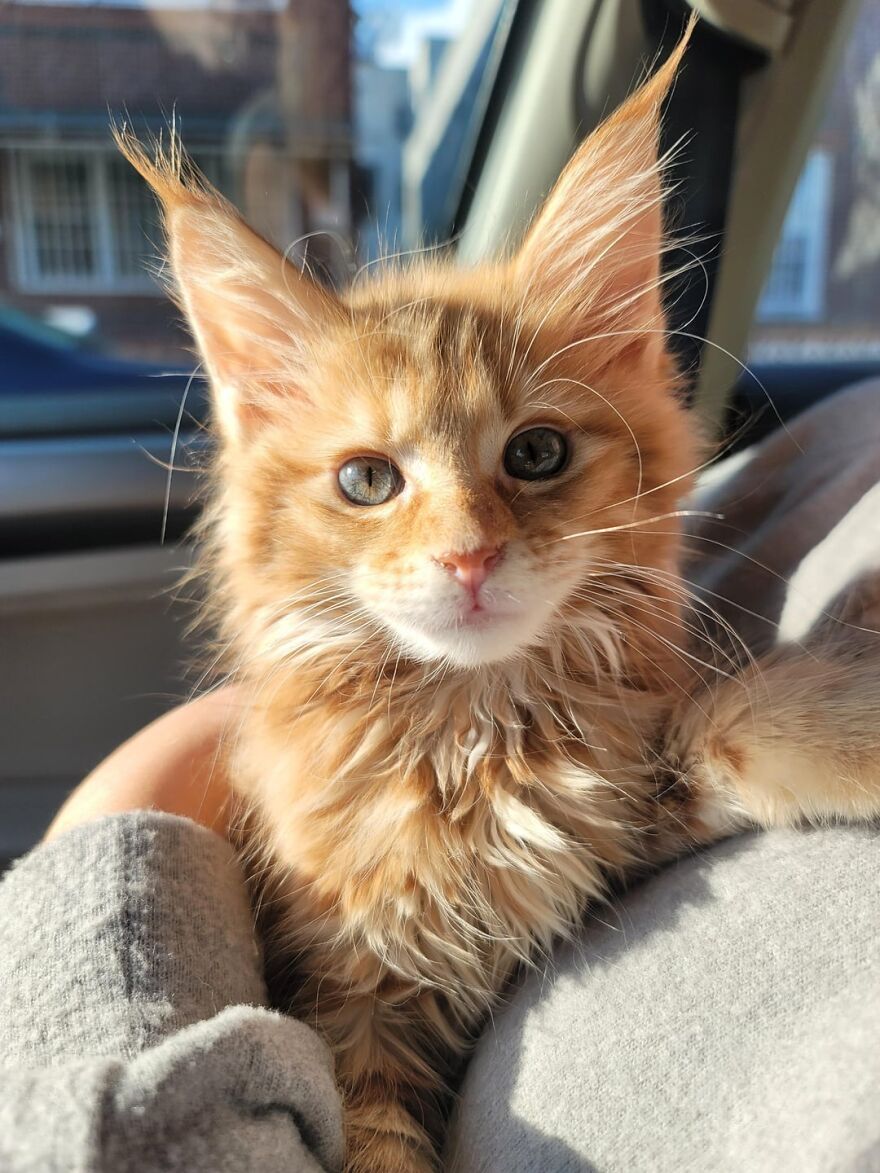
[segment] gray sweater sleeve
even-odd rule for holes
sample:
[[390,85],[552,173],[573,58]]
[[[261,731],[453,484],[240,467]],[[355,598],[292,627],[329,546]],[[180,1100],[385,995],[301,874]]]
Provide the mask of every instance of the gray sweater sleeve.
[[342,1167],[341,1109],[328,1050],[308,1026],[266,1009],[266,995],[244,882],[229,846],[217,836],[182,818],[147,812],[103,818],[37,848],[12,868],[0,883],[0,1168],[6,1173],[271,1173],[303,1173]]

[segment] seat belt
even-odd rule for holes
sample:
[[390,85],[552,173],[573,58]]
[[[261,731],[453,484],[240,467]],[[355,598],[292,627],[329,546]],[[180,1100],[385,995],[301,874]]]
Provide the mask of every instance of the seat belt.
[[[696,26],[680,73],[666,101],[660,143],[661,154],[685,138],[680,158],[670,172],[676,186],[666,202],[666,223],[672,234],[699,236],[700,242],[686,249],[671,249],[663,259],[665,273],[688,266],[686,273],[667,281],[664,297],[670,331],[669,342],[685,376],[685,395],[690,404],[699,372],[704,337],[708,329],[716,277],[723,247],[735,157],[741,83],[746,76],[762,67],[768,58],[761,52],[721,32],[703,20]],[[678,41],[691,10],[684,0],[641,0],[649,51],[662,64]]]

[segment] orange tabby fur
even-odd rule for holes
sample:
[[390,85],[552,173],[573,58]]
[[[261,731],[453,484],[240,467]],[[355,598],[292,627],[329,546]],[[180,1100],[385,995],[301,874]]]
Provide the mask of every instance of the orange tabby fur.
[[[663,68],[580,147],[514,258],[470,272],[435,264],[382,272],[337,299],[291,267],[173,153],[153,159],[123,134],[121,148],[162,198],[178,292],[211,377],[220,446],[204,531],[216,613],[230,669],[252,698],[234,757],[234,778],[257,829],[259,864],[272,872],[286,950],[304,974],[294,1010],[319,1028],[333,1049],[346,1105],[348,1169],[360,1173],[432,1170],[443,1084],[516,967],[569,931],[608,883],[752,819],[792,818],[751,797],[759,720],[740,682],[729,682],[698,707],[679,567],[681,544],[676,508],[700,459],[692,422],[676,397],[678,374],[665,346],[660,295],[662,160],[656,159],[660,107],[684,50],[684,41]],[[501,636],[455,627],[435,632],[430,615],[458,614],[457,586],[441,568],[445,553],[502,549],[504,560],[487,583],[492,608],[503,595],[519,617],[491,619]],[[565,431],[572,447],[571,465],[555,480],[513,484],[498,464],[506,441],[520,427],[544,423]],[[391,457],[406,476],[406,492],[377,508],[353,508],[336,490],[335,472],[348,458],[370,452]],[[669,754],[661,754],[663,729],[679,731]],[[843,783],[833,809],[851,813]],[[857,813],[878,809],[875,778],[873,796]]]

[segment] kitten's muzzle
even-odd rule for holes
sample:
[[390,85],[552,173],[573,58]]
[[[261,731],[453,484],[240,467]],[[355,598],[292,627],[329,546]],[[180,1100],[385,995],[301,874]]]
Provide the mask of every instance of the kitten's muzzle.
[[479,592],[491,572],[498,564],[503,556],[504,546],[498,547],[483,547],[476,550],[458,553],[447,553],[437,556],[434,560],[451,574],[470,594],[476,607]]

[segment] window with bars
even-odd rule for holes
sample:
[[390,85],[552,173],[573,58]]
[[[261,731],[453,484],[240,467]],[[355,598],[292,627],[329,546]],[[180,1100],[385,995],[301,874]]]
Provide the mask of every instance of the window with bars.
[[[119,155],[98,149],[18,150],[13,161],[15,213],[12,229],[20,285],[27,290],[50,293],[78,292],[137,293],[160,292],[150,275],[150,268],[159,252],[160,239],[158,209],[152,194],[134,170]],[[222,187],[220,157],[212,153],[199,156],[197,162],[208,178]]]

